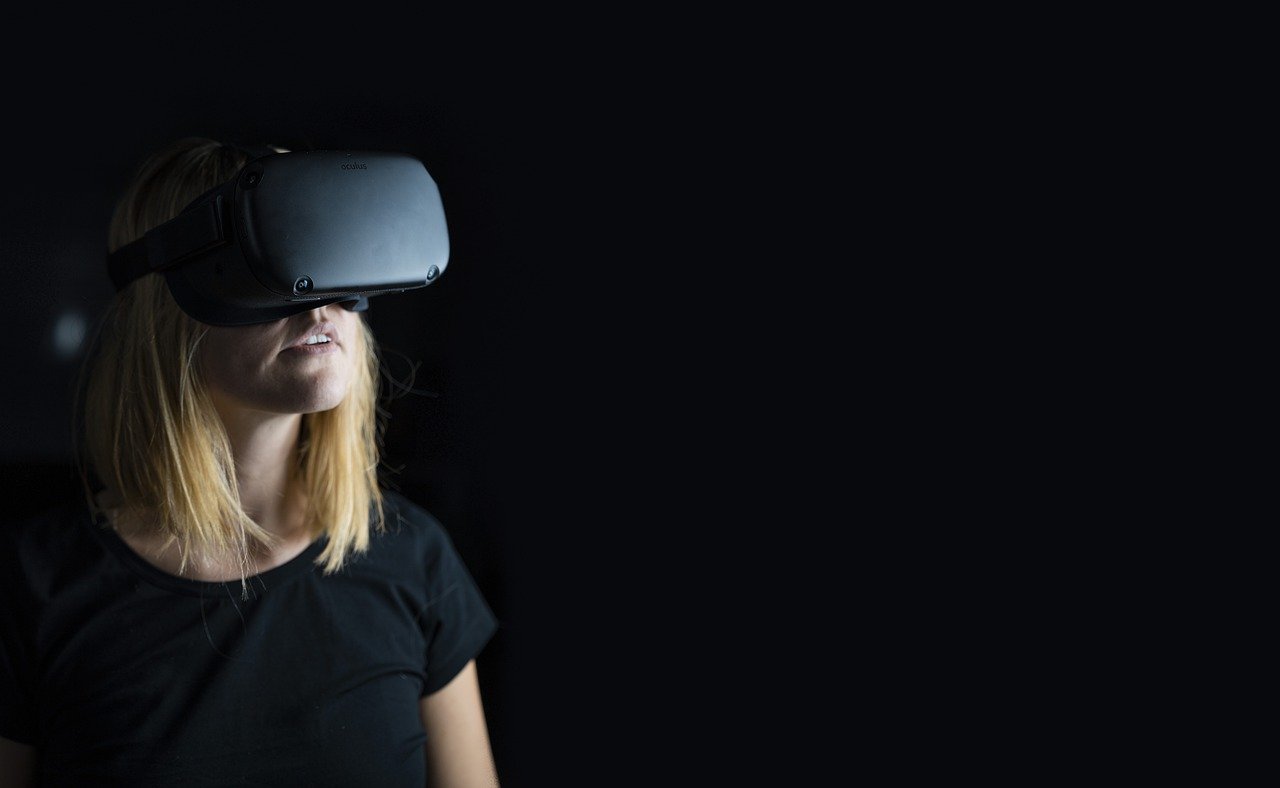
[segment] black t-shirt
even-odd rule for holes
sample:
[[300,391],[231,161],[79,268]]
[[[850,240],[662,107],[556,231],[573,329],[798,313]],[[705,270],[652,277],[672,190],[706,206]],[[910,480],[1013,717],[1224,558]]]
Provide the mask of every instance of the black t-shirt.
[[425,783],[424,733],[419,700],[447,684],[490,641],[499,624],[440,523],[423,509],[390,490],[386,495],[387,533],[372,530],[369,552],[351,554],[342,571],[326,577],[314,561],[328,541],[324,535],[291,561],[249,579],[250,600],[241,600],[241,582],[204,583],[166,573],[141,558],[79,500],[18,523],[0,527],[0,736],[37,747],[37,784],[52,786],[364,786],[421,788]]

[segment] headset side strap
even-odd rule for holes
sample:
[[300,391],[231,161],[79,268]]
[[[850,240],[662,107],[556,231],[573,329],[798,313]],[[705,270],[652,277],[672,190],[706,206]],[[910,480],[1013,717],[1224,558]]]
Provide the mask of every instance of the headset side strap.
[[193,208],[148,232],[144,237],[124,246],[108,256],[108,271],[113,283],[118,291],[145,274],[164,270],[180,263],[189,257],[225,242],[223,223],[223,197],[219,194],[204,204]]

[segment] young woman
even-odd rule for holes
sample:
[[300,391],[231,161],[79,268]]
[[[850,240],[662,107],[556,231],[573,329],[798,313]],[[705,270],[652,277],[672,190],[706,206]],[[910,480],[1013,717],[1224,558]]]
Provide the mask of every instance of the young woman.
[[[474,659],[496,631],[497,622],[440,523],[418,505],[378,484],[377,351],[368,325],[354,303],[332,304],[269,322],[231,327],[200,324],[179,309],[160,274],[147,274],[120,291],[107,314],[84,392],[85,501],[71,501],[0,532],[0,786],[56,785],[497,786]],[[199,195],[233,177],[249,158],[237,148],[195,138],[181,140],[148,158],[117,206],[107,244],[115,250],[172,217]]]

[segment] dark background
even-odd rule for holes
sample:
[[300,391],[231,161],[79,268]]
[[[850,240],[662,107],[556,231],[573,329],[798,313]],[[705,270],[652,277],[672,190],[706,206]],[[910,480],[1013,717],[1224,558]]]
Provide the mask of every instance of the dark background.
[[126,63],[104,56],[75,71],[31,61],[34,78],[15,87],[20,121],[3,126],[7,184],[0,213],[0,256],[7,299],[1,317],[9,375],[0,390],[0,488],[16,517],[79,491],[71,463],[72,391],[85,346],[80,342],[112,295],[103,257],[110,211],[134,168],[155,148],[187,135],[301,147],[399,150],[422,158],[441,189],[451,235],[451,262],[443,279],[425,290],[374,299],[369,316],[392,376],[414,389],[391,401],[385,458],[393,484],[442,520],[503,625],[477,663],[497,762],[504,785],[591,784],[620,768],[638,775],[618,754],[650,746],[615,727],[650,688],[660,646],[639,636],[671,616],[642,602],[660,568],[646,559],[665,536],[646,515],[660,495],[681,484],[645,446],[665,429],[661,413],[682,391],[654,362],[677,341],[664,326],[672,315],[659,302],[672,284],[656,274],[658,259],[650,256],[654,227],[673,221],[652,196],[666,186],[640,101],[621,107],[578,71],[523,65],[432,74],[410,59],[352,70],[279,61],[270,68],[219,64],[166,69],[131,55]]

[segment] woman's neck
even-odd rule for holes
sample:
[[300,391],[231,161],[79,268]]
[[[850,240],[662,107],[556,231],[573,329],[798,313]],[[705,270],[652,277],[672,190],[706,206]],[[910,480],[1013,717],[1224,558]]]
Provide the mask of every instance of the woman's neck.
[[[216,403],[226,429],[233,456],[241,505],[247,515],[262,528],[278,538],[275,549],[261,551],[252,557],[258,573],[279,565],[301,553],[311,541],[305,526],[305,496],[290,475],[290,468],[296,464],[302,415],[267,413]],[[98,494],[98,506],[107,510],[109,521],[121,537],[133,550],[164,571],[177,575],[181,557],[176,545],[166,538],[149,513],[121,507],[124,502],[115,490],[108,488]],[[215,582],[240,578],[239,570],[224,561],[204,563],[198,561],[195,569],[190,566],[182,575]]]
[[291,538],[303,526],[297,489],[292,489],[290,470],[296,463],[302,416],[298,414],[276,414],[219,404],[218,410],[226,429],[235,463],[235,470],[241,504],[246,514],[264,529],[282,538]]
[[[278,538],[274,548],[256,548],[252,550],[253,573],[265,572],[292,559],[306,549],[311,540],[306,529],[306,500],[289,470],[297,461],[298,439],[302,425],[301,414],[278,414],[219,408],[236,465],[236,482],[244,511],[255,522]],[[239,566],[224,556],[201,556],[182,569],[182,553],[172,540],[166,539],[148,513],[122,507],[124,503],[115,490],[105,489],[99,496],[99,505],[108,511],[109,520],[126,544],[150,563],[168,573],[213,582],[222,582],[241,577]]]

